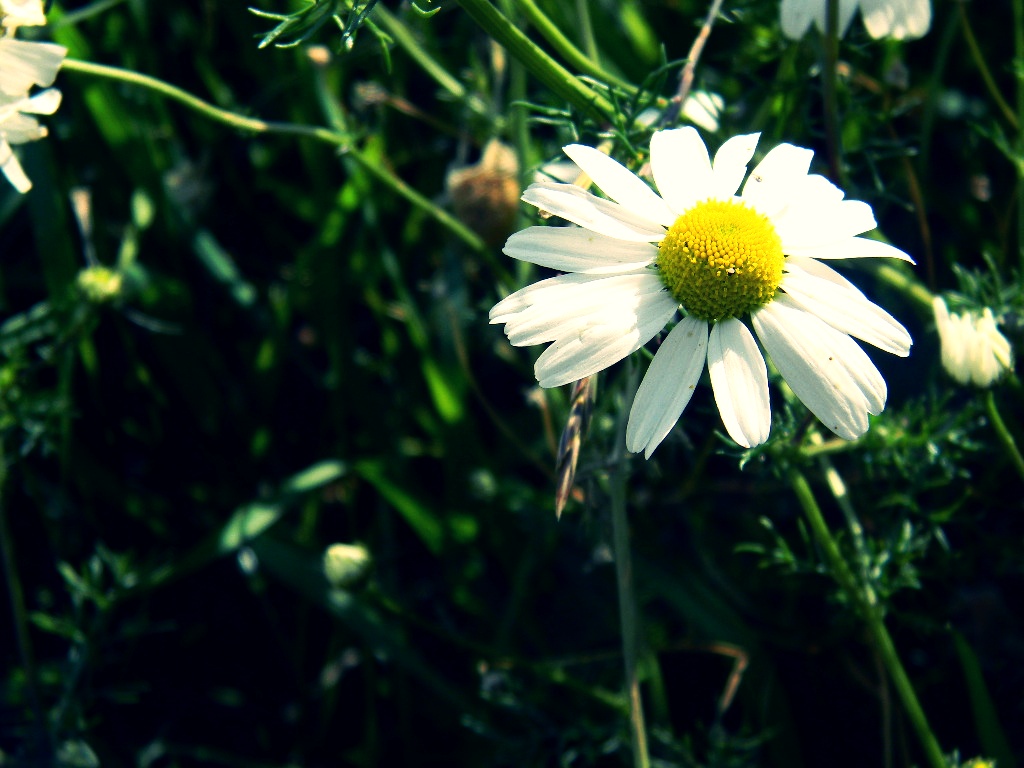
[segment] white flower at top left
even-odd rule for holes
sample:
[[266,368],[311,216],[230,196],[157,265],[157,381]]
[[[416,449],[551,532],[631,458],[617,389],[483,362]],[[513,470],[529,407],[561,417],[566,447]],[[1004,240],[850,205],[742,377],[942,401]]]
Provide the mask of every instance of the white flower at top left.
[[3,35],[0,39],[0,169],[15,188],[23,194],[32,186],[11,146],[43,138],[48,132],[32,115],[53,114],[60,105],[61,93],[52,87],[32,95],[31,90],[35,87],[51,86],[67,53],[66,48],[57,44],[14,39],[13,35],[18,26],[37,25],[45,22],[41,0],[0,0],[0,25],[3,29]]
[[43,0],[0,0],[0,13],[2,26],[13,29],[19,26],[41,26],[45,24],[45,18]]

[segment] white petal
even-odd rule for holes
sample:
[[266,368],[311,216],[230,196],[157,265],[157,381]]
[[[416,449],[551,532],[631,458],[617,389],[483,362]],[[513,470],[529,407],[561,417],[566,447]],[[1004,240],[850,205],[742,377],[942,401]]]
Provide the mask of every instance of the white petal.
[[29,191],[33,185],[24,172],[17,158],[8,142],[0,138],[0,170],[19,193],[23,194]]
[[760,133],[754,133],[734,137],[726,141],[716,153],[713,164],[713,181],[711,195],[719,199],[728,199],[735,195],[747,171],[747,166],[754,154]]
[[891,37],[898,40],[922,37],[928,31],[931,20],[931,9],[930,0],[861,0],[860,5],[865,26],[871,38]]
[[534,226],[513,234],[506,243],[503,252],[513,258],[561,271],[589,274],[607,274],[638,270],[653,262],[658,253],[657,247],[649,243],[628,242],[604,236],[578,226],[562,227]]
[[787,250],[787,256],[801,256],[819,259],[877,258],[895,258],[915,264],[914,260],[907,254],[894,246],[882,242],[861,237],[852,237],[842,241],[802,247],[792,247]]
[[0,91],[11,96],[23,96],[33,85],[44,87],[52,85],[68,50],[62,46],[49,43],[3,38],[0,42]]
[[34,95],[28,99],[26,104],[20,108],[20,111],[35,114],[44,114],[49,115],[55,113],[61,102],[61,92],[56,89],[50,88]]
[[867,379],[877,384],[872,373],[860,371],[857,380],[851,376],[849,365],[863,365],[863,359],[857,357],[848,364],[841,356],[850,349],[841,339],[857,346],[848,337],[806,312],[793,306],[783,296],[751,314],[757,335],[776,366],[797,397],[831,430],[844,439],[856,439],[868,429],[867,412],[878,405],[877,393],[873,391],[869,401],[863,390]]
[[845,242],[857,235],[875,228],[876,224],[871,207],[862,201],[845,200],[838,203],[818,206],[805,204],[791,207],[772,221],[781,239],[784,252],[793,252],[808,256],[807,249]]
[[784,273],[780,286],[794,302],[817,316],[839,331],[854,336],[883,350],[901,357],[908,357],[912,341],[910,335],[902,325],[880,307],[867,299],[860,292],[852,292],[834,283],[797,272]]
[[831,336],[830,342],[838,352],[840,361],[867,401],[869,414],[877,415],[883,411],[887,397],[887,387],[884,379],[866,353],[853,338],[826,325],[825,329],[829,331]]
[[802,38],[815,16],[824,16],[824,4],[818,0],[782,0],[780,11],[780,20],[783,33],[786,37],[796,40]]
[[784,265],[784,270],[788,272],[801,272],[834,283],[862,296],[862,292],[850,281],[834,269],[813,258],[787,255]]
[[[822,0],[783,0],[781,6],[780,19],[782,30],[785,36],[791,39],[800,39],[805,33],[812,21],[820,32],[824,32],[826,25],[826,3]],[[838,30],[840,38],[844,35],[847,28],[857,7],[857,0],[840,0]]]
[[810,174],[805,176],[795,177],[788,186],[790,208],[797,204],[804,205],[821,205],[838,203],[844,199],[845,195],[842,189],[820,174]]
[[724,99],[718,94],[701,91],[694,91],[685,100],[682,111],[683,117],[708,132],[713,133],[719,130],[719,117],[724,107]]
[[742,190],[742,199],[772,218],[786,207],[795,191],[799,190],[799,182],[806,177],[814,153],[810,150],[783,143],[773,148],[752,171]]
[[489,319],[491,324],[506,322],[508,318],[528,309],[532,305],[548,299],[556,301],[559,293],[571,285],[599,280],[601,276],[594,276],[571,273],[546,279],[529,285],[511,294],[499,302],[490,310]]
[[665,232],[663,228],[630,212],[625,208],[613,202],[599,198],[573,185],[550,182],[537,182],[528,187],[521,198],[542,210],[604,235],[632,242],[657,242],[664,238]]
[[690,126],[676,129],[659,131],[653,134],[650,147],[650,160],[655,181],[661,196],[675,214],[682,214],[697,202],[706,198],[711,194],[712,167],[706,146],[696,130]]
[[726,429],[734,441],[747,448],[763,443],[769,436],[771,417],[766,363],[751,333],[740,320],[730,319],[715,324],[711,331],[708,347],[708,366],[716,402]]
[[614,364],[641,347],[663,328],[678,308],[676,303],[664,292],[652,296],[639,307],[630,326],[623,316],[621,324],[596,326],[569,337],[562,338],[550,345],[535,363],[535,375],[541,387],[549,388],[559,386],[594,374]]
[[633,213],[654,223],[669,227],[674,223],[676,217],[659,195],[637,176],[612,158],[596,149],[585,145],[576,144],[563,147],[563,151],[575,162],[606,195]]
[[632,452],[644,451],[647,459],[673,427],[692,396],[704,367],[708,340],[708,327],[706,321],[689,316],[680,321],[661,344],[637,392],[630,411],[626,434],[627,449]]
[[657,294],[663,293],[668,296],[656,276],[618,276],[575,286],[559,292],[557,296],[537,303],[508,319],[504,330],[513,346],[528,346],[578,334],[590,328],[602,325],[631,326],[636,324],[638,308]]

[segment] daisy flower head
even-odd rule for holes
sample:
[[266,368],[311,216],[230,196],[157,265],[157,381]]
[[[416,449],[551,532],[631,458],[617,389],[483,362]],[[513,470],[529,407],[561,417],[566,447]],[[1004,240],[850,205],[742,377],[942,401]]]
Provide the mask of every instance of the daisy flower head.
[[979,314],[974,312],[950,313],[943,298],[937,295],[933,300],[933,309],[940,338],[942,364],[946,371],[960,384],[972,383],[979,387],[986,387],[993,383],[1004,371],[1012,369],[1012,355],[1010,343],[998,329],[992,310],[987,307]]
[[522,200],[574,224],[566,227],[530,227],[511,236],[504,247],[506,255],[565,273],[525,287],[499,302],[490,312],[490,323],[501,323],[513,346],[551,343],[535,362],[535,374],[542,387],[556,387],[600,372],[639,349],[683,313],[662,342],[634,398],[627,427],[627,449],[649,456],[674,426],[691,397],[706,366],[725,430],[738,444],[750,448],[767,440],[771,421],[766,364],[754,333],[798,398],[835,434],[851,440],[868,430],[868,414],[880,414],[886,400],[886,383],[853,336],[899,356],[907,356],[912,342],[905,328],[824,262],[828,260],[867,257],[911,258],[892,246],[857,236],[876,227],[868,204],[844,199],[844,193],[823,177],[808,173],[813,152],[786,143],[773,148],[746,177],[760,134],[740,135],[725,142],[712,159],[696,130],[690,127],[655,132],[650,144],[650,163],[659,194],[621,164],[591,147],[575,144],[563,150],[610,199],[598,197],[576,186],[552,182],[533,183]]
[[[931,0],[838,0],[838,28],[840,37],[844,36],[856,10],[860,8],[864,23],[869,35],[875,39],[890,37],[899,40],[920,38],[929,30],[931,19]],[[785,36],[791,39],[801,39],[813,21],[819,31],[824,32],[826,25],[826,10],[827,0],[782,0],[780,10],[781,27]]]

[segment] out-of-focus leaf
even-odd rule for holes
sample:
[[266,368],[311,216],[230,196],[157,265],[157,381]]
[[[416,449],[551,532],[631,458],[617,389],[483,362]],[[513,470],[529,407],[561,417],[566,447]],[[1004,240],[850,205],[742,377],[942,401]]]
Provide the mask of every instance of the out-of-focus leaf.
[[952,630],[951,634],[966,682],[971,709],[977,731],[984,753],[995,759],[999,768],[1016,768],[1016,761],[1005,732],[1001,726],[997,709],[988,690],[977,655],[959,632]]
[[357,463],[353,468],[356,473],[372,485],[391,506],[395,508],[418,535],[432,553],[439,554],[443,543],[444,534],[442,525],[429,505],[411,495],[397,483],[386,476],[384,464],[382,460],[364,460]]

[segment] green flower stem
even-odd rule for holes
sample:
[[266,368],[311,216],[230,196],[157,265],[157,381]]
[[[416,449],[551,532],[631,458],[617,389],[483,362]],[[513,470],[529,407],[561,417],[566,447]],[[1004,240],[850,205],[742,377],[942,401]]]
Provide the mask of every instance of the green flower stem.
[[[610,487],[614,553],[618,592],[625,675],[630,708],[630,725],[634,768],[649,768],[650,763],[643,709],[637,673],[639,622],[633,588],[633,571],[630,552],[627,502],[628,458],[625,453],[625,433],[628,410],[624,405],[620,411],[615,447],[611,459]],[[638,370],[631,365],[626,393],[635,393],[638,383]]]
[[827,0],[825,32],[823,42],[822,82],[824,103],[824,117],[828,158],[832,180],[842,187],[841,143],[839,124],[837,84],[839,37],[839,0]]
[[477,24],[518,60],[547,88],[585,114],[599,120],[607,120],[614,111],[613,104],[583,83],[536,45],[488,0],[457,0],[463,8]]
[[244,116],[215,106],[174,85],[150,76],[116,67],[97,64],[70,58],[64,61],[61,71],[70,71],[132,84],[155,92],[180,103],[212,120],[228,125],[238,130],[256,133],[272,133],[308,137],[339,146],[346,146],[348,137],[326,128],[287,123],[270,122]]
[[1014,439],[1002,418],[998,409],[993,391],[989,389],[985,395],[985,403],[988,414],[999,440],[1010,457],[1019,475],[1024,479],[1024,458],[1017,447]]
[[18,653],[25,678],[29,702],[37,723],[41,725],[47,722],[37,688],[38,678],[28,628],[28,622],[23,590],[15,559],[14,548],[7,519],[7,509],[3,498],[6,485],[7,467],[2,444],[0,442],[0,560],[2,560],[2,571],[10,604]]
[[882,262],[873,265],[875,276],[897,289],[917,304],[919,311],[928,315],[932,315],[932,300],[934,296],[928,288],[908,273],[892,264]]
[[[818,458],[818,465],[824,476],[827,484],[845,519],[853,541],[860,567],[861,578],[866,580],[866,570],[868,559],[868,554],[862,525],[854,508],[844,481],[827,454],[821,454]],[[813,445],[821,445],[825,442],[818,431],[813,431],[810,437]]]
[[966,2],[961,1],[957,3],[959,11],[962,32],[972,60],[978,69],[984,84],[994,102],[1007,121],[1016,129],[1018,128],[1018,120],[1013,110],[1003,97],[996,84],[975,36],[966,11]]
[[476,115],[493,120],[497,118],[480,98],[468,92],[463,84],[440,65],[422,46],[407,25],[385,8],[382,3],[378,3],[374,8],[374,18],[379,24],[409,56],[416,63],[442,88],[458,101],[463,103]]
[[266,121],[241,115],[215,106],[174,85],[150,76],[124,69],[66,58],[62,70],[124,82],[153,91],[181,104],[210,119],[241,131],[311,138],[337,147],[344,156],[352,159],[380,183],[429,215],[475,251],[484,253],[487,249],[482,239],[446,211],[442,209],[351,144],[351,139],[347,133],[330,128],[290,123]]
[[127,1],[128,0],[96,0],[84,8],[70,12],[66,12],[59,18],[53,21],[50,26],[56,27],[76,25],[88,19],[102,14]]
[[587,57],[600,67],[599,53],[593,27],[590,11],[590,4],[589,0],[576,0],[577,19],[580,25],[580,29],[583,40],[583,44]]
[[1022,266],[1024,268],[1024,163],[1019,158],[1024,152],[1024,134],[1021,130],[1024,125],[1024,78],[1020,70],[1024,65],[1024,0],[1013,0],[1012,7],[1013,11],[1014,47],[1015,56],[1014,65],[1016,71],[1016,99],[1018,136],[1016,141],[1017,161],[1014,163],[1017,175],[1017,217],[1018,251]]
[[858,611],[865,622],[875,649],[880,655],[922,746],[927,764],[933,768],[946,768],[946,762],[939,744],[928,723],[926,717],[885,625],[882,610],[868,586],[860,583],[852,571],[831,534],[805,477],[797,469],[790,473],[791,484],[816,539],[823,550],[831,572],[850,602]]
[[[610,85],[613,85],[631,94],[635,94],[638,90],[635,86],[603,70],[597,62],[594,53],[589,56],[580,51],[560,30],[533,0],[514,0],[516,5],[526,18],[569,65],[578,71]],[[594,47],[593,35],[591,30],[587,40],[590,47]],[[585,0],[579,0],[585,7]],[[589,20],[589,12],[584,17]]]

